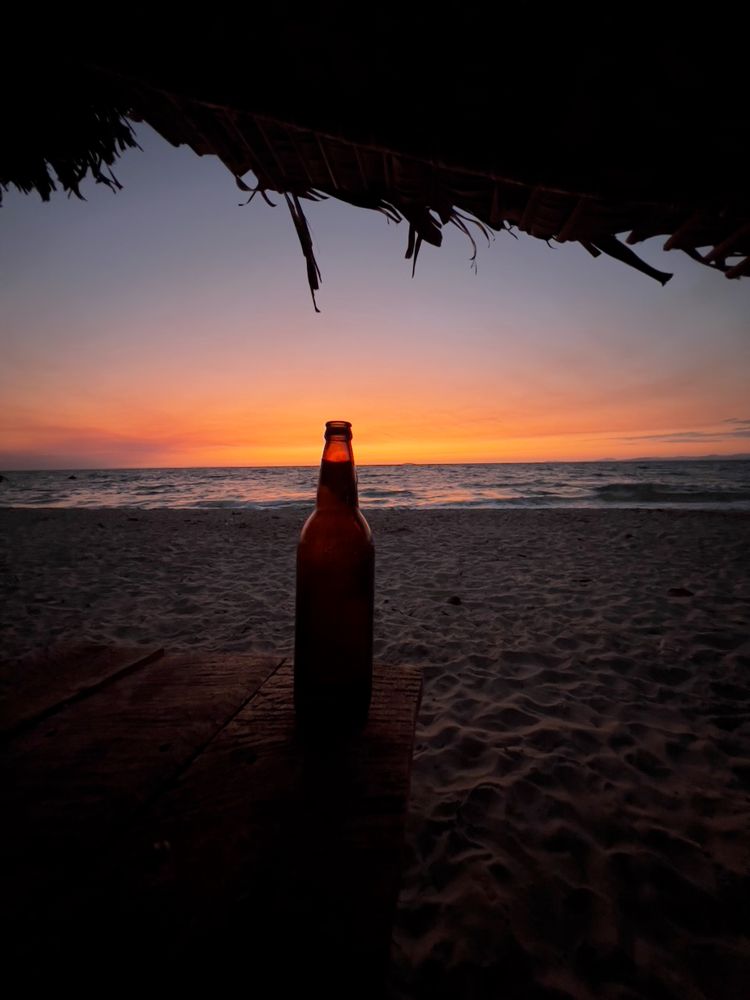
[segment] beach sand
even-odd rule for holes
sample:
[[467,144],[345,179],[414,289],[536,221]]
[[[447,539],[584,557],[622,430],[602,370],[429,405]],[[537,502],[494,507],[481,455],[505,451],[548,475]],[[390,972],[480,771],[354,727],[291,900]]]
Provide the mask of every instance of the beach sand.
[[[394,997],[515,998],[739,998],[750,997],[750,515],[685,511],[597,510],[367,511],[377,550],[376,657],[385,664],[421,664],[426,684],[417,736],[402,893],[395,924],[391,990]],[[299,511],[1,510],[0,519],[0,659],[13,659],[51,642],[73,640],[292,653],[294,549],[303,517]]]

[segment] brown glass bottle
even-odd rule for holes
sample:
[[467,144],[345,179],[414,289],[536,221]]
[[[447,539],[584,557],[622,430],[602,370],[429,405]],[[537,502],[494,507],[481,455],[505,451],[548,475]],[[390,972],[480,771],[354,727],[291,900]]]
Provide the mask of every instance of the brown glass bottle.
[[306,730],[328,735],[360,729],[366,722],[371,698],[374,588],[374,548],[370,529],[359,509],[356,477],[351,441],[351,424],[345,421],[329,421],[326,426],[316,508],[303,527],[297,552],[294,682],[295,707],[299,724]]

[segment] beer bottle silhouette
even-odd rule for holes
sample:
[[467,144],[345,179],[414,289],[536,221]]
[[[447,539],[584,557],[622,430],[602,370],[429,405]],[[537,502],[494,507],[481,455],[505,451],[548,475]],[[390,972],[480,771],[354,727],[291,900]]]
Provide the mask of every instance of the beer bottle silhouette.
[[359,730],[365,725],[371,699],[374,584],[374,548],[370,529],[359,509],[356,476],[351,441],[351,424],[346,421],[327,421],[315,510],[302,528],[297,554],[294,679],[294,698],[298,724],[305,730],[329,736]]

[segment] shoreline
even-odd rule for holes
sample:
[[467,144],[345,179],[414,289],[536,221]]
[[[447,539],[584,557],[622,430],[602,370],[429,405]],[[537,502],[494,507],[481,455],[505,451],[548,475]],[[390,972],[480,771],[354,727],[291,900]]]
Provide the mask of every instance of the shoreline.
[[[747,900],[750,896],[750,513],[730,511],[545,508],[537,509],[365,510],[376,545],[376,658],[381,662],[418,664],[426,684],[417,732],[402,893],[395,924],[391,992],[394,997],[575,997],[587,1000],[678,995],[686,1000],[745,995],[750,979]],[[308,508],[269,511],[0,508],[0,659],[10,661],[51,641],[144,642],[179,648],[292,652],[295,545]]]

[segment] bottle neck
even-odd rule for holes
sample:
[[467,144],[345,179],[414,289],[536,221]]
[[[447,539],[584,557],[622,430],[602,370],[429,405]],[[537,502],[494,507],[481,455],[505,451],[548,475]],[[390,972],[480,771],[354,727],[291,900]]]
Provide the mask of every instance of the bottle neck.
[[356,509],[358,505],[357,481],[351,441],[343,436],[335,435],[326,440],[322,458],[317,497],[317,509],[335,508],[343,506]]

